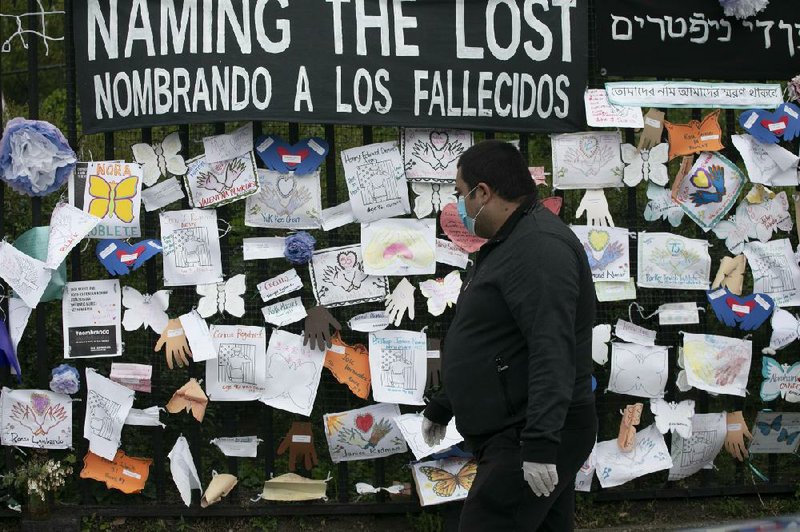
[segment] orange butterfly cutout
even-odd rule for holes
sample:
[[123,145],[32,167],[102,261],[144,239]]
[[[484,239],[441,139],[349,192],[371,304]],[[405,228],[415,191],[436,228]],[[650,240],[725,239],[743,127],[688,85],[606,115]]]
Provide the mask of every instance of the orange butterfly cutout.
[[468,491],[471,487],[477,472],[477,462],[473,459],[465,463],[458,472],[454,474],[444,469],[430,466],[421,466],[420,470],[429,480],[433,482],[433,491],[437,496],[444,497],[449,497],[453,495],[457,487],[461,487]]
[[674,124],[665,120],[664,125],[667,130],[669,139],[669,160],[673,159],[678,156],[699,153],[705,151],[718,151],[724,148],[721,142],[722,134],[718,119],[720,112],[719,108],[705,116],[701,121],[693,120],[686,124]]

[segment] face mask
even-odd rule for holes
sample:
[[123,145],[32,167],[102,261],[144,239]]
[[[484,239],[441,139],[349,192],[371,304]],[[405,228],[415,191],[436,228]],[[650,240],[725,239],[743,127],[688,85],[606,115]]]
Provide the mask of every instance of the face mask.
[[[475,235],[475,224],[477,218],[485,206],[485,204],[483,204],[474,218],[469,216],[467,213],[465,202],[465,196],[458,197],[457,206],[457,210],[461,220],[464,224],[469,233]],[[477,185],[466,194],[468,197],[477,187]]]

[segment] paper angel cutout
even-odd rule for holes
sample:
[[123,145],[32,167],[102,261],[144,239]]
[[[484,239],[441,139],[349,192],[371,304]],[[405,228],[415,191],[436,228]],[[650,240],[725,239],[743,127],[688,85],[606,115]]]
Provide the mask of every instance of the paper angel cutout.
[[732,293],[738,295],[742,293],[743,280],[747,262],[745,255],[738,255],[735,257],[723,257],[718,270],[711,286],[712,290],[722,287],[726,288]]
[[658,430],[663,434],[670,432],[675,433],[686,439],[690,438],[692,434],[692,418],[695,412],[695,402],[692,400],[684,400],[679,403],[663,401],[665,400],[659,398],[651,400],[650,407],[652,412],[655,416],[655,423]]
[[719,321],[730,327],[737,327],[742,330],[747,331],[754,330],[761,326],[772,314],[776,304],[769,295],[756,293],[744,297],[733,294],[725,288],[707,291],[707,298]]
[[133,244],[120,240],[100,240],[95,251],[97,258],[111,275],[126,275],[142,266],[144,262],[162,252],[162,247],[160,241],[153,239],[147,239]]
[[784,363],[782,364],[770,357],[764,356],[762,359],[762,376],[764,380],[761,385],[760,392],[761,399],[766,402],[780,397],[789,402],[795,403],[800,402],[800,362],[796,362],[791,365]]
[[661,219],[668,221],[672,227],[678,227],[683,219],[684,212],[680,205],[673,200],[670,190],[659,186],[651,182],[648,186],[646,193],[648,201],[643,214],[646,221],[655,221]]
[[411,187],[416,196],[414,202],[414,212],[419,219],[423,218],[435,212],[441,212],[445,205],[458,202],[455,196],[455,185],[434,183],[426,183],[412,182]]
[[245,274],[238,274],[225,281],[213,284],[196,285],[196,293],[202,296],[199,300],[197,310],[201,317],[207,318],[217,313],[227,313],[237,317],[242,317],[245,312],[245,304],[242,296],[246,292]]
[[428,280],[419,284],[420,290],[423,296],[427,298],[427,307],[429,312],[434,316],[440,316],[447,308],[456,304],[462,286],[462,282],[459,270],[454,270],[449,273],[443,278]]
[[184,503],[188,507],[191,503],[191,491],[195,489],[202,490],[202,486],[193,459],[188,443],[185,437],[179,436],[175,444],[168,455],[170,462],[170,471],[176,486]]
[[669,144],[669,160],[681,155],[689,155],[695,153],[720,151],[725,147],[721,144],[722,134],[718,119],[721,110],[715,110],[705,116],[701,121],[693,120],[686,124],[674,124],[664,120],[664,125],[668,132]]
[[593,327],[592,344],[592,357],[595,363],[601,365],[605,365],[608,360],[608,355],[609,349],[608,342],[610,342],[611,336],[611,324],[601,324]]
[[277,136],[261,136],[255,142],[256,152],[268,169],[283,173],[293,172],[298,175],[308,174],[318,170],[329,150],[329,145],[324,139],[317,137],[303,139],[293,146]]
[[138,290],[126,285],[122,290],[122,304],[125,309],[122,321],[123,328],[127,331],[136,330],[143,326],[149,327],[159,335],[164,329],[169,321],[166,311],[169,305],[170,290],[160,290],[153,294],[141,294]]
[[617,444],[620,450],[627,453],[633,451],[636,438],[636,428],[639,424],[643,407],[643,403],[636,403],[632,405],[627,405],[625,409],[621,412],[622,416],[617,440]]
[[760,142],[767,144],[774,144],[781,140],[790,141],[800,136],[800,107],[792,103],[781,103],[774,112],[760,109],[749,109],[740,114],[739,123],[743,128]]
[[644,180],[664,187],[669,180],[666,164],[669,159],[669,144],[661,143],[650,149],[640,150],[630,144],[622,144],[621,153],[622,160],[626,165],[623,171],[623,183],[630,187],[634,187]]
[[212,479],[201,499],[200,506],[205,508],[218,502],[228,495],[238,483],[238,479],[234,475],[228,474],[219,474],[215,471],[212,471]]
[[769,345],[761,350],[763,354],[767,354],[774,355],[778,349],[785,347],[800,337],[800,320],[792,314],[786,310],[779,308],[773,313],[771,320],[772,333]]
[[191,412],[193,416],[198,422],[202,422],[208,402],[208,398],[200,386],[196,379],[192,378],[175,392],[166,406],[167,411],[171,413],[176,413],[182,411]]
[[182,176],[186,174],[188,169],[181,152],[181,142],[179,132],[176,131],[167,135],[161,142],[156,142],[151,145],[146,143],[134,144],[131,148],[134,160],[142,166],[144,174],[143,183],[147,186],[153,186],[161,177],[174,176]]

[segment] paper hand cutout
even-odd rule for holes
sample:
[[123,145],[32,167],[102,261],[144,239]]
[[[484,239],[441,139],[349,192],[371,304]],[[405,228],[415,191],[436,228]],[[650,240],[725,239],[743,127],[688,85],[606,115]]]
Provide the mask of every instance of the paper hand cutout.
[[771,320],[772,332],[769,345],[761,350],[763,354],[775,355],[777,349],[785,347],[800,337],[800,321],[792,314],[786,310],[778,308],[773,314]]
[[626,406],[625,410],[621,412],[623,417],[620,423],[620,427],[618,436],[617,443],[621,451],[626,452],[632,452],[635,446],[636,426],[640,424],[640,419],[643,408],[643,403],[634,403],[636,404]]
[[201,499],[200,506],[205,508],[218,502],[232,491],[239,481],[236,476],[229,474],[219,474],[215,471],[212,472],[213,477]]
[[310,422],[293,422],[288,432],[282,441],[277,451],[277,455],[282,455],[289,449],[289,470],[293,472],[296,470],[296,464],[298,460],[303,460],[304,469],[310,471],[312,467],[317,465],[318,461],[313,441],[313,437],[312,426]]
[[587,220],[587,225],[602,226],[609,226],[614,227],[614,223],[609,211],[608,204],[603,189],[596,189],[592,190],[587,190],[579,205],[575,215],[576,219],[581,218],[586,212]]
[[746,267],[746,257],[742,254],[735,257],[723,257],[718,270],[711,286],[712,289],[727,288],[732,294],[741,295],[744,275]]
[[724,445],[727,452],[741,462],[750,456],[744,441],[745,437],[748,441],[752,440],[752,435],[749,430],[744,419],[741,411],[727,413],[727,432]]
[[304,324],[304,339],[303,346],[308,345],[311,350],[322,350],[332,345],[330,327],[334,328],[336,332],[341,331],[341,324],[330,313],[324,306],[316,306],[307,310],[307,314]]
[[404,277],[396,286],[393,292],[386,297],[385,302],[387,314],[389,315],[390,319],[394,320],[394,325],[399,326],[402,320],[404,314],[408,313],[409,320],[414,320],[415,315],[414,302],[414,293],[416,288]]
[[161,334],[155,346],[154,351],[158,352],[166,345],[165,357],[168,368],[173,369],[174,362],[177,362],[178,367],[188,366],[189,362],[187,358],[192,356],[181,322],[178,318],[169,320],[165,328]]
[[721,201],[726,192],[725,187],[725,179],[724,167],[717,165],[713,165],[707,168],[699,168],[690,179],[692,184],[699,189],[689,195],[695,206],[705,205],[709,203],[716,203]]
[[132,245],[121,240],[101,240],[96,247],[95,253],[99,261],[111,275],[126,275],[142,266],[146,261],[162,252],[161,241],[154,239],[146,239]]
[[176,413],[182,410],[187,412],[191,411],[194,418],[199,422],[203,420],[208,401],[208,399],[196,379],[192,378],[188,382],[175,392],[166,406],[167,411],[171,413]]
[[719,321],[731,327],[738,327],[742,330],[747,331],[756,329],[768,319],[776,306],[771,297],[765,294],[753,294],[743,297],[735,295],[724,288],[707,291],[707,297]]
[[650,149],[662,142],[661,139],[664,126],[664,120],[665,114],[657,109],[649,109],[644,116],[644,127],[640,136],[638,147],[641,150]]
[[800,135],[800,107],[792,103],[783,103],[777,107],[774,112],[758,109],[751,109],[744,112],[739,116],[740,125],[749,133],[759,141],[768,144],[773,144],[778,142],[781,137],[786,141],[792,140]]

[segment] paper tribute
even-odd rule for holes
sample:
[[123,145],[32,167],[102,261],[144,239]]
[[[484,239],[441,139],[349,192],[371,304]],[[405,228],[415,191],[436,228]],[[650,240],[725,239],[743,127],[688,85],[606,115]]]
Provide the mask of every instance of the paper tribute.
[[706,115],[701,121],[693,120],[686,124],[674,124],[665,120],[663,125],[667,131],[669,140],[669,159],[671,160],[678,156],[689,155],[704,152],[715,152],[725,148],[721,142],[722,132],[718,120],[719,115],[721,111],[718,109]]
[[584,99],[587,125],[591,127],[608,127],[631,128],[640,129],[644,127],[644,121],[641,107],[615,105],[610,103],[605,89],[587,89],[584,94]]
[[325,352],[324,367],[328,368],[339,383],[346,384],[354,395],[366,400],[369,395],[371,384],[368,349],[362,344],[349,345],[345,343],[337,332],[332,339],[332,345]]
[[422,427],[423,415],[419,413],[417,414],[405,414],[397,417],[394,420],[406,441],[416,460],[421,460],[430,455],[444,451],[457,444],[463,441],[463,437],[459,433],[456,428],[454,418],[448,423],[445,435],[440,443],[432,447],[425,443],[422,433]]
[[226,313],[239,318],[245,314],[245,305],[243,297],[246,291],[246,278],[245,274],[238,274],[222,282],[210,284],[201,284],[197,285],[196,290],[197,294],[201,296],[197,308],[199,315],[205,319],[217,313],[224,314]]
[[87,368],[86,373],[87,399],[84,427],[84,436],[89,442],[89,450],[95,454],[108,460],[113,460],[120,445],[122,428],[132,406],[135,394],[133,390],[104,377],[91,368]]
[[131,408],[129,411],[124,423],[125,425],[140,426],[149,426],[165,428],[167,426],[160,421],[160,413],[164,408],[156,406],[152,406],[144,409]]
[[266,383],[266,330],[262,327],[235,325],[211,325],[210,331],[217,353],[217,358],[206,361],[205,391],[211,401],[248,401],[257,400],[264,391]]
[[798,165],[800,158],[788,150],[776,144],[766,144],[760,142],[750,135],[731,135],[732,142],[741,155],[745,165],[750,182],[763,184],[769,186],[798,186]]
[[355,223],[355,217],[349,200],[338,205],[322,210],[321,219],[321,224],[324,231],[330,231],[351,223]]
[[392,219],[380,220],[361,225],[361,252],[364,259],[364,272],[369,275],[394,275],[398,276],[409,275],[423,275],[436,273],[436,224],[434,219],[417,220],[413,219]]
[[79,163],[69,182],[70,204],[101,220],[87,236],[100,239],[115,238],[123,239],[141,237],[140,222],[141,196],[143,173],[140,164],[121,161],[95,161],[87,163]]
[[357,222],[365,223],[381,219],[411,213],[403,162],[397,142],[383,142],[340,151],[353,212]]
[[373,332],[386,329],[391,323],[391,319],[385,311],[381,310],[377,311],[372,311],[354,316],[348,321],[348,325],[352,330],[360,332]]
[[245,226],[284,229],[317,229],[321,227],[322,214],[320,176],[318,171],[305,175],[297,175],[293,173],[279,173],[275,171],[259,169],[258,174],[260,189],[258,193],[247,198],[245,210]]
[[72,448],[72,399],[66,395],[43,390],[13,390],[4,386],[0,400],[0,444],[5,446],[26,447],[45,449],[63,449]]
[[192,378],[178,390],[176,390],[167,404],[166,408],[169,413],[177,413],[182,411],[191,412],[192,416],[199,422],[202,422],[207,407],[208,399],[196,379]]
[[663,435],[669,432],[676,434],[683,438],[690,438],[692,433],[692,420],[695,410],[695,402],[692,400],[684,400],[679,403],[673,402],[668,402],[661,399],[652,399],[650,403],[651,410],[655,417],[656,426]]
[[777,306],[781,307],[800,306],[800,269],[789,239],[778,239],[766,243],[756,242],[749,242],[744,245],[744,254],[750,267],[753,277],[753,292],[768,294]]
[[145,211],[150,212],[161,209],[172,203],[187,197],[176,177],[171,177],[159,183],[142,191],[141,196]]
[[26,305],[22,299],[13,296],[8,299],[8,324],[9,335],[13,349],[16,353],[19,344],[32,312],[32,309]]
[[593,327],[592,336],[592,358],[594,362],[602,366],[607,363],[609,350],[608,342],[610,342],[611,336],[611,325],[607,324],[600,324]]
[[253,458],[257,457],[258,444],[263,441],[256,436],[240,436],[238,437],[218,437],[211,440],[210,443],[218,447],[225,456],[234,457],[246,457]]
[[83,460],[84,466],[80,473],[81,478],[90,479],[105,483],[107,489],[116,489],[126,494],[140,493],[145,487],[153,460],[148,458],[128,457],[123,450],[118,450],[113,460],[108,460],[88,451]]
[[750,203],[746,198],[741,201],[732,217],[717,224],[713,230],[716,236],[721,239],[725,239],[726,247],[734,254],[742,254],[746,241],[757,239],[763,243],[767,243],[777,230],[788,231],[792,230],[793,224],[789,209],[789,203],[786,192],[782,191],[771,198],[764,199],[761,203]]
[[421,506],[428,506],[466,499],[477,472],[477,463],[474,458],[456,457],[452,457],[439,460],[415,463],[411,466]]
[[754,427],[752,431],[753,438],[748,449],[751,454],[791,454],[796,452],[800,441],[800,412],[779,412],[761,411],[757,415]]
[[646,346],[655,346],[656,332],[646,328],[621,319],[618,319],[615,325],[615,335],[621,340],[628,342]]
[[163,251],[164,286],[189,286],[222,282],[221,255],[216,210],[194,210],[168,211],[159,213]]
[[451,203],[456,203],[455,190],[455,185],[448,184],[428,183],[418,183],[411,183],[412,190],[416,195],[414,202],[414,212],[418,219],[424,218],[434,213],[441,212],[444,207]]
[[709,243],[704,240],[694,240],[667,233],[650,233],[640,232],[638,236],[638,264],[637,283],[639,287],[693,290],[707,290],[709,286],[711,261],[708,251]]
[[685,372],[686,382],[690,386],[716,394],[727,394],[745,397],[752,355],[752,341],[713,335],[684,333],[684,342],[682,352],[682,361]]
[[680,205],[673,200],[670,190],[657,185],[653,183],[649,183],[646,193],[648,201],[643,214],[645,220],[649,221],[666,220],[673,227],[678,227],[683,219],[684,212]]
[[436,238],[436,262],[438,263],[450,265],[460,269],[464,269],[467,267],[469,260],[469,254],[457,245],[454,243],[444,239]]
[[153,294],[141,294],[138,290],[126,285],[122,290],[122,304],[125,309],[122,321],[123,328],[127,331],[133,331],[143,327],[145,329],[149,327],[153,332],[160,334],[166,326],[169,319],[166,312],[169,302],[170,290],[160,290]]
[[302,281],[294,268],[293,268],[281,274],[258,284],[257,288],[261,297],[263,302],[267,302],[271,300],[294,292],[298,290],[302,289],[303,285]]
[[256,151],[267,169],[285,174],[292,173],[296,175],[306,175],[315,173],[324,161],[330,149],[328,143],[323,139],[318,137],[304,138],[294,144],[290,144],[278,136],[260,136],[256,141]]
[[400,415],[399,407],[395,404],[380,403],[353,410],[336,413],[324,414],[323,419],[328,445],[332,461],[336,463],[347,461],[372,459],[400,453],[405,453],[408,449],[401,432],[393,420]]
[[411,128],[402,128],[400,135],[400,146],[406,177],[409,182],[444,183],[451,184],[455,182],[458,160],[462,153],[473,145],[472,132],[464,130],[442,130]]
[[582,244],[588,258],[594,281],[610,281],[623,282],[630,280],[630,265],[628,229],[602,226],[578,226],[574,225],[570,227]]
[[427,376],[427,346],[425,333],[399,330],[387,330],[369,333],[369,358],[374,400],[380,402],[416,405],[424,405],[423,397]]
[[303,346],[303,336],[276,329],[271,334],[267,351],[267,374],[264,389],[259,398],[260,401],[270,406],[306,416],[310,416],[318,389],[326,352]]
[[553,172],[553,189],[597,189],[622,187],[623,165],[620,154],[621,140],[619,132],[606,132],[595,131],[589,132],[552,135],[551,141]]
[[595,475],[596,465],[596,444],[589,456],[581,467],[576,475],[575,484],[575,491],[584,492],[591,492],[592,481]]
[[678,203],[688,216],[707,232],[720,222],[733,206],[744,186],[746,178],[739,168],[724,156],[715,153],[703,152],[698,157],[694,164],[682,179],[675,181],[672,189],[673,199]]
[[316,301],[320,305],[329,308],[363,303],[383,301],[389,293],[387,277],[372,276],[365,273],[360,245],[351,245],[314,251],[309,267],[312,287]]
[[669,145],[665,143],[661,143],[652,148],[640,150],[630,144],[622,144],[621,149],[622,159],[626,166],[623,171],[623,182],[630,187],[636,186],[643,180],[663,187],[668,184],[669,178],[667,168]]
[[795,403],[800,402],[800,362],[796,362],[790,365],[787,362],[782,364],[773,358],[766,356],[762,356],[762,376],[764,380],[761,385],[760,392],[761,399],[766,402],[771,401],[780,397],[791,403]]
[[774,107],[783,102],[783,90],[779,83],[718,83],[683,81],[623,81],[604,83],[610,102],[619,105],[640,105],[644,107],[681,108],[703,108],[718,107],[731,108]]
[[28,307],[35,308],[41,300],[50,281],[52,272],[43,262],[27,255],[7,242],[0,242],[0,277],[14,290],[15,294],[23,300]]
[[727,431],[725,413],[711,413],[707,414],[696,414],[691,417],[691,437],[685,437],[677,433],[672,435],[671,456],[674,465],[670,468],[668,481],[680,480],[688,477],[703,469],[711,468],[716,457],[724,444]]
[[122,363],[112,363],[109,378],[113,381],[135,391],[146,393],[151,393],[152,366],[148,364]]
[[597,298],[599,302],[630,300],[635,300],[637,296],[636,289],[636,283],[632,278],[626,282],[604,281],[597,281],[594,283]]
[[193,459],[188,443],[185,437],[179,436],[175,444],[168,455],[170,462],[170,471],[176,486],[185,505],[189,507],[191,503],[191,492],[196,489],[202,491],[202,486]]
[[250,122],[233,131],[211,136],[207,136],[203,138],[204,154],[209,163],[214,163],[229,160],[253,151],[254,146],[253,141],[253,124]]
[[69,282],[66,286],[62,303],[62,316],[65,359],[93,357],[122,356],[121,309],[120,285],[118,279]]
[[217,353],[209,327],[207,323],[199,314],[195,309],[190,312],[182,315],[178,318],[191,352],[193,361],[198,362],[206,361],[217,357]]
[[419,286],[421,294],[427,298],[427,310],[434,316],[440,316],[446,309],[451,307],[456,304],[458,298],[462,287],[462,282],[459,271],[455,270],[449,273],[443,278],[433,279],[421,282]]
[[789,312],[780,308],[776,308],[771,318],[771,322],[772,332],[769,345],[763,349],[761,353],[774,355],[777,350],[785,347],[800,338],[800,320],[795,316]]
[[56,269],[66,258],[70,251],[100,223],[100,219],[66,203],[59,203],[53,210],[50,220],[47,260],[45,262],[47,268]]
[[262,307],[262,311],[265,321],[278,327],[281,327],[304,319],[308,315],[300,297],[295,297]]
[[185,175],[188,169],[181,152],[182,145],[179,132],[175,131],[165,136],[163,140],[152,144],[144,143],[134,144],[131,149],[134,160],[142,166],[143,172],[143,184],[149,187],[153,186],[161,177]]
[[609,379],[608,391],[640,397],[651,398],[658,398],[663,397],[668,377],[668,346],[644,346],[630,343],[612,342],[611,371]]
[[229,159],[215,162],[210,162],[204,154],[187,161],[188,170],[184,178],[184,182],[189,199],[189,203],[195,208],[205,208],[218,207],[251,196],[259,191],[259,183],[256,173],[255,157],[252,151]]
[[634,448],[629,452],[624,452],[619,448],[616,439],[598,442],[596,446],[596,474],[603,488],[618,486],[647,474],[672,468],[673,463],[662,434],[658,431],[654,424],[636,433]]

